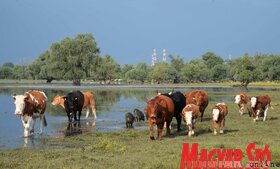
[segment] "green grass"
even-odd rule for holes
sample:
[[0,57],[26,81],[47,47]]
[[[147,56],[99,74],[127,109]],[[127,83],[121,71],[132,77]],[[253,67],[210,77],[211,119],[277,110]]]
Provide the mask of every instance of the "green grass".
[[[9,150],[0,150],[0,169],[9,168],[66,168],[87,168],[102,169],[106,168],[119,169],[174,169],[179,168],[183,143],[199,143],[199,149],[205,148],[209,151],[214,148],[226,148],[241,149],[243,152],[243,169],[248,161],[246,153],[246,149],[249,143],[255,143],[257,148],[263,149],[268,144],[272,157],[272,162],[276,163],[280,163],[280,129],[279,125],[280,119],[280,100],[278,91],[270,90],[258,91],[248,92],[249,96],[268,94],[271,98],[274,109],[269,109],[268,119],[265,122],[261,121],[254,122],[247,114],[240,116],[238,112],[238,106],[231,102],[227,102],[229,109],[229,114],[226,118],[225,134],[214,136],[212,123],[210,113],[211,108],[215,103],[211,101],[205,113],[203,122],[197,122],[195,130],[196,136],[191,138],[187,136],[184,123],[182,125],[183,132],[179,133],[176,132],[176,123],[175,118],[172,123],[172,135],[164,137],[162,141],[151,141],[149,138],[149,131],[132,129],[122,131],[110,132],[99,132],[78,134],[73,136],[68,136],[60,135],[49,137],[42,137],[39,141],[44,143],[44,146],[37,148],[20,148]],[[223,95],[232,96],[237,93],[231,92],[229,93],[223,93]],[[209,96],[216,96],[221,93],[210,92]],[[142,122],[136,125],[147,125],[147,122]]]

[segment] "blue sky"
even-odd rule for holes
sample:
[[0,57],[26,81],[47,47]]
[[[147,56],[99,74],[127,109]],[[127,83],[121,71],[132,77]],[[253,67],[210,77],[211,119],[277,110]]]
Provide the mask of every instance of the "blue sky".
[[157,49],[157,54],[159,60],[162,56],[161,51],[165,48],[168,54],[179,55],[186,61],[197,58],[201,58],[202,54],[208,51],[212,51],[225,59],[239,57],[246,53],[253,55],[258,52],[280,54],[280,48],[279,42],[280,34],[280,0],[274,0],[158,0],[45,0],[0,0],[0,64],[10,61],[16,64],[23,63],[30,63],[42,53],[50,48],[51,44],[59,41],[66,37],[74,37],[79,33],[92,33],[101,49],[101,55],[110,54],[116,61],[122,65],[126,63],[135,64],[142,62],[151,63],[151,56],[153,48]]

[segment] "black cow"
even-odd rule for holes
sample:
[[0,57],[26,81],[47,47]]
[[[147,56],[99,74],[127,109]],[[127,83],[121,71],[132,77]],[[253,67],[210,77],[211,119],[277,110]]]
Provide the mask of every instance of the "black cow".
[[138,109],[136,109],[138,108],[134,109],[133,113],[135,117],[135,121],[138,122],[145,121],[144,113]]
[[186,105],[186,99],[184,95],[184,94],[179,91],[175,91],[177,92],[172,92],[164,94],[161,94],[167,96],[172,99],[173,102],[175,106],[174,113],[173,117],[174,116],[176,118],[177,122],[177,131],[180,132],[181,130],[181,122],[182,120],[181,113],[183,109]]
[[64,102],[65,110],[67,114],[69,122],[71,122],[73,119],[74,116],[74,120],[77,121],[77,119],[76,115],[77,111],[79,112],[78,116],[78,121],[80,121],[81,112],[83,107],[84,100],[84,96],[82,92],[78,91],[73,91],[75,92],[68,93],[64,98],[65,101]]
[[133,114],[129,112],[125,114],[125,120],[127,129],[128,128],[132,128],[133,126],[133,125],[135,118]]

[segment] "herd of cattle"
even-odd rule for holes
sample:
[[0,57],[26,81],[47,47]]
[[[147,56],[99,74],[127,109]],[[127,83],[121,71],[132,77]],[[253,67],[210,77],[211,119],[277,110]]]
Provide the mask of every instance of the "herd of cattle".
[[[182,117],[187,126],[188,136],[194,135],[195,123],[198,118],[202,121],[204,112],[209,102],[208,94],[204,91],[200,90],[194,90],[184,94],[179,91],[162,94],[160,93],[151,99],[146,99],[147,106],[145,110],[146,119],[148,120],[150,131],[150,139],[154,140],[154,126],[156,125],[158,130],[157,139],[162,139],[162,133],[164,126],[166,126],[167,134],[170,134],[170,125],[173,117],[175,117],[177,121],[177,131],[181,131],[181,125]],[[46,126],[47,122],[44,113],[46,109],[48,99],[44,92],[35,90],[31,90],[22,95],[13,95],[15,106],[15,114],[20,116],[24,129],[24,137],[28,137],[30,131],[30,135],[34,135],[34,127],[36,118],[40,117],[40,128],[39,133],[42,133],[42,126]],[[52,105],[59,105],[66,111],[69,122],[76,121],[80,121],[82,109],[87,109],[86,114],[87,119],[89,115],[89,109],[92,109],[93,119],[93,126],[95,125],[96,111],[94,97],[92,92],[87,92],[73,91],[64,96],[56,96],[53,100]],[[263,117],[263,121],[266,120],[268,109],[271,101],[268,95],[249,98],[245,93],[241,92],[240,94],[235,96],[235,103],[238,104],[240,113],[242,116],[247,104],[250,103],[250,107],[247,107],[250,117],[252,117],[255,122],[259,117]],[[225,125],[225,119],[228,113],[228,106],[224,103],[218,103],[211,108],[215,136],[217,133],[218,124],[220,127],[219,131],[222,135]],[[126,113],[125,115],[126,127],[132,127],[134,121],[145,121],[144,113],[138,109],[134,109],[133,113]],[[77,116],[77,111],[78,113],[78,119]]]

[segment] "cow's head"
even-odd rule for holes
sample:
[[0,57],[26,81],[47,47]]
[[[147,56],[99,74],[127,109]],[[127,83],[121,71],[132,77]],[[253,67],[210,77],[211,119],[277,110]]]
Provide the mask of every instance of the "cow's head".
[[61,96],[57,95],[57,97],[56,95],[52,102],[52,105],[59,105],[63,106],[64,109],[64,102],[65,100],[63,96]]
[[241,95],[236,95],[235,98],[235,103],[238,104],[240,103],[241,99]]
[[255,108],[257,102],[257,98],[256,97],[252,97],[251,100],[251,107],[254,108]]
[[193,111],[184,111],[183,109],[181,116],[182,114],[183,119],[186,123],[188,131],[188,136],[192,137],[190,136],[194,135],[193,124],[194,126],[193,121],[193,114],[192,116]]
[[159,99],[152,99],[150,100],[146,99],[147,106],[145,110],[146,116],[152,124],[156,124],[157,120],[162,119],[163,117],[162,111],[162,107],[160,103],[163,100]]
[[183,119],[184,117],[186,124],[189,125],[187,126],[192,125],[192,111],[187,111],[183,113]]
[[26,102],[29,96],[27,95],[13,95],[12,98],[13,96],[15,107],[15,114],[18,115],[22,115],[26,105]]
[[64,98],[64,103],[65,109],[72,110],[74,109],[76,104],[77,104],[78,100],[78,98],[76,97],[71,97],[66,96],[62,97]]
[[214,121],[218,121],[220,110],[216,108],[215,107],[212,111],[212,118]]

